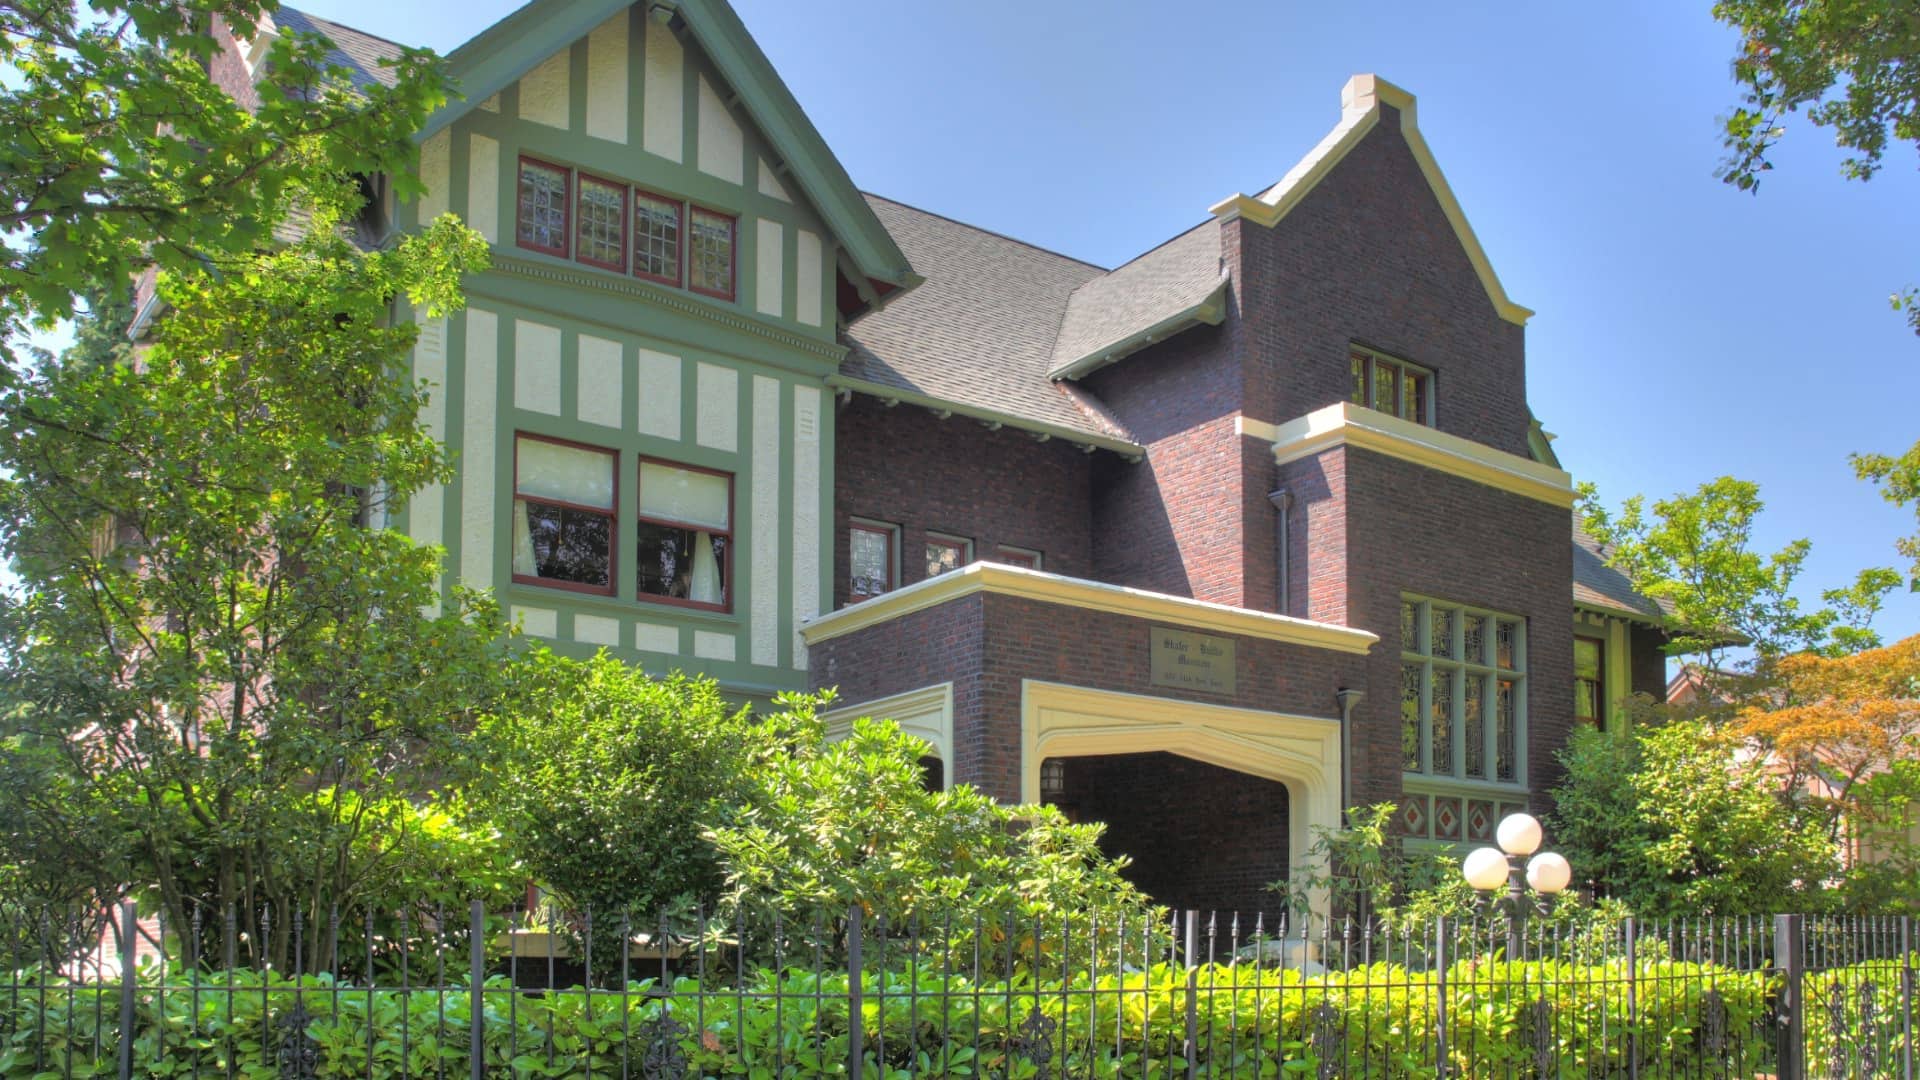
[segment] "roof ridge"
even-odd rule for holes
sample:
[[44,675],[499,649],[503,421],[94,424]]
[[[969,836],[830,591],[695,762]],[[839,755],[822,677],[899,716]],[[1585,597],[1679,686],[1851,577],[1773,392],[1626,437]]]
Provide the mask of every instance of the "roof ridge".
[[1112,273],[1111,269],[1074,256],[946,215],[863,189],[861,195],[876,199],[986,235],[990,236],[1099,271],[1103,274]]

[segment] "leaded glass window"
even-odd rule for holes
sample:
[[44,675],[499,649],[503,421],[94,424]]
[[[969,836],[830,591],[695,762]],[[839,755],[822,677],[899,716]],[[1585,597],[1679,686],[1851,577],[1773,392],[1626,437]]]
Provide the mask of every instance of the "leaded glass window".
[[680,202],[636,190],[634,194],[634,274],[678,286],[681,278],[682,210]]
[[568,196],[570,179],[568,170],[529,158],[521,158],[519,165],[517,208],[517,239],[520,246],[564,257],[568,255]]
[[894,539],[897,531],[891,526],[854,522],[850,529],[849,554],[849,601],[856,602],[889,592],[894,588]]
[[1351,384],[1350,399],[1353,403],[1431,427],[1435,424],[1432,396],[1432,373],[1411,363],[1384,356],[1355,346],[1349,355]]
[[734,298],[735,280],[735,218],[698,207],[693,207],[690,214],[690,246],[689,286],[696,291],[730,300]]
[[576,214],[575,254],[580,261],[621,272],[625,270],[625,253],[626,187],[580,174]]
[[1517,782],[1524,713],[1524,623],[1514,618],[1438,601],[1405,598],[1401,610],[1403,676],[1401,721],[1404,765],[1408,773],[1477,781]]

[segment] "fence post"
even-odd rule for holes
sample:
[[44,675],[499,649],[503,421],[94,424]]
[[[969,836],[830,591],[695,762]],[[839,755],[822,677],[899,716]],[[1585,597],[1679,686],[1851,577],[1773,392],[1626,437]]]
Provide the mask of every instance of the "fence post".
[[848,1050],[848,1080],[861,1080],[863,1074],[864,1010],[863,971],[863,910],[857,904],[849,909],[847,924],[849,993]]
[[1915,988],[1913,959],[1912,916],[1901,916],[1900,921],[1900,946],[1902,961],[1902,969],[1900,999],[1902,1007],[1903,1029],[1902,1080],[1914,1080],[1914,1064],[1913,1015],[1915,1004]]
[[1197,1075],[1197,1043],[1198,1027],[1197,1004],[1197,985],[1198,971],[1196,963],[1198,910],[1188,909],[1185,913],[1185,923],[1183,935],[1183,962],[1186,968],[1185,1029],[1186,1080],[1194,1080]]
[[470,1076],[471,1080],[485,1080],[484,1053],[485,907],[483,901],[476,899],[471,902],[470,913]]
[[137,983],[137,971],[135,961],[135,936],[137,932],[136,908],[132,901],[122,903],[119,950],[122,973],[120,1009],[120,1036],[118,1050],[118,1075],[121,1080],[131,1080],[132,1073]]
[[1639,1068],[1638,1046],[1637,953],[1637,919],[1629,915],[1623,922],[1625,945],[1627,988],[1627,1025],[1625,1037],[1629,1077],[1637,1080]]
[[[1437,1022],[1436,1045],[1436,1075],[1443,1080],[1448,1074],[1449,1061],[1448,1040],[1448,988],[1447,983],[1449,960],[1450,927],[1448,918],[1443,915],[1435,919],[1435,945],[1433,957],[1437,998],[1435,1006]],[[1409,980],[1411,980],[1411,958],[1408,959]]]
[[1805,1031],[1803,923],[1800,915],[1776,915],[1774,922],[1775,928],[1774,943],[1775,963],[1784,975],[1779,1001],[1780,1041],[1776,1074],[1778,1080],[1805,1080]]

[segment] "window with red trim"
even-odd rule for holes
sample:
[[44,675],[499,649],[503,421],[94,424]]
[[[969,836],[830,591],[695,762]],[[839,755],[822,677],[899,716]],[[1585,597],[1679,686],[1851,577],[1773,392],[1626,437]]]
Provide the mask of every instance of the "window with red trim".
[[1038,570],[1042,568],[1042,556],[1039,551],[1003,546],[998,547],[995,560],[1004,564]]
[[582,262],[618,272],[625,272],[626,243],[625,239],[627,187],[580,172],[575,210],[575,257]]
[[926,577],[932,577],[961,568],[972,561],[972,541],[963,538],[930,533],[925,544]]
[[564,258],[568,256],[568,210],[571,175],[568,169],[528,157],[521,157],[519,163],[516,236],[519,246]]
[[682,203],[635,188],[634,194],[633,243],[633,272],[638,276],[673,286],[681,285],[682,227]]
[[735,217],[696,206],[690,208],[688,285],[693,291],[729,300],[735,297]]
[[895,529],[890,526],[855,522],[850,527],[849,568],[850,577],[849,602],[856,602],[884,594],[895,588],[894,555]]
[[730,610],[733,474],[642,457],[639,464],[639,515],[637,527],[637,589],[639,599],[724,611]]
[[615,533],[617,460],[614,451],[521,434],[515,438],[512,575],[515,581],[600,593],[613,593],[613,557]]

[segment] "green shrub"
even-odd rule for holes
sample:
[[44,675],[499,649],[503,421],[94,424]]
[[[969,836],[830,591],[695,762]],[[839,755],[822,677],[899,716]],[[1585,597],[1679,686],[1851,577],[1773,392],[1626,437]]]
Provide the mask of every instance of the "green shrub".
[[[1638,969],[1637,1021],[1630,1025],[1621,963],[1596,969],[1467,960],[1447,970],[1447,1051],[1451,1075],[1532,1075],[1543,1044],[1550,1075],[1625,1075],[1629,1029],[1645,1075],[1719,1075],[1728,1064],[1756,1065],[1766,1056],[1759,1034],[1769,991],[1765,976],[1666,961],[1644,961]],[[693,980],[635,982],[620,990],[515,993],[498,976],[487,983],[483,1044],[488,1074],[589,1080],[676,1054],[695,1075],[753,1077],[843,1075],[848,1043],[848,980],[846,974],[760,971],[734,987],[699,991]],[[1032,1077],[1037,1069],[1016,1044],[1042,1032],[1052,1074],[1143,1078],[1184,1072],[1188,968],[1156,965],[1115,975],[981,982],[928,966],[867,973],[862,1014],[867,1075]],[[293,980],[247,973],[203,977],[198,988],[179,979],[142,985],[137,1007],[136,1075],[276,1077],[304,1055],[316,1077],[464,1076],[468,1068],[468,994],[342,987],[323,976]],[[1324,976],[1237,965],[1194,969],[1200,1069],[1212,1076],[1257,1077],[1329,1068],[1336,1076],[1435,1077],[1439,984],[1436,974],[1378,965]],[[42,1072],[111,1073],[116,1050],[117,986],[37,993],[29,986],[14,1000],[0,999],[0,1077],[30,1077]],[[1702,1037],[1711,989],[1724,1007],[1724,1044]]]

